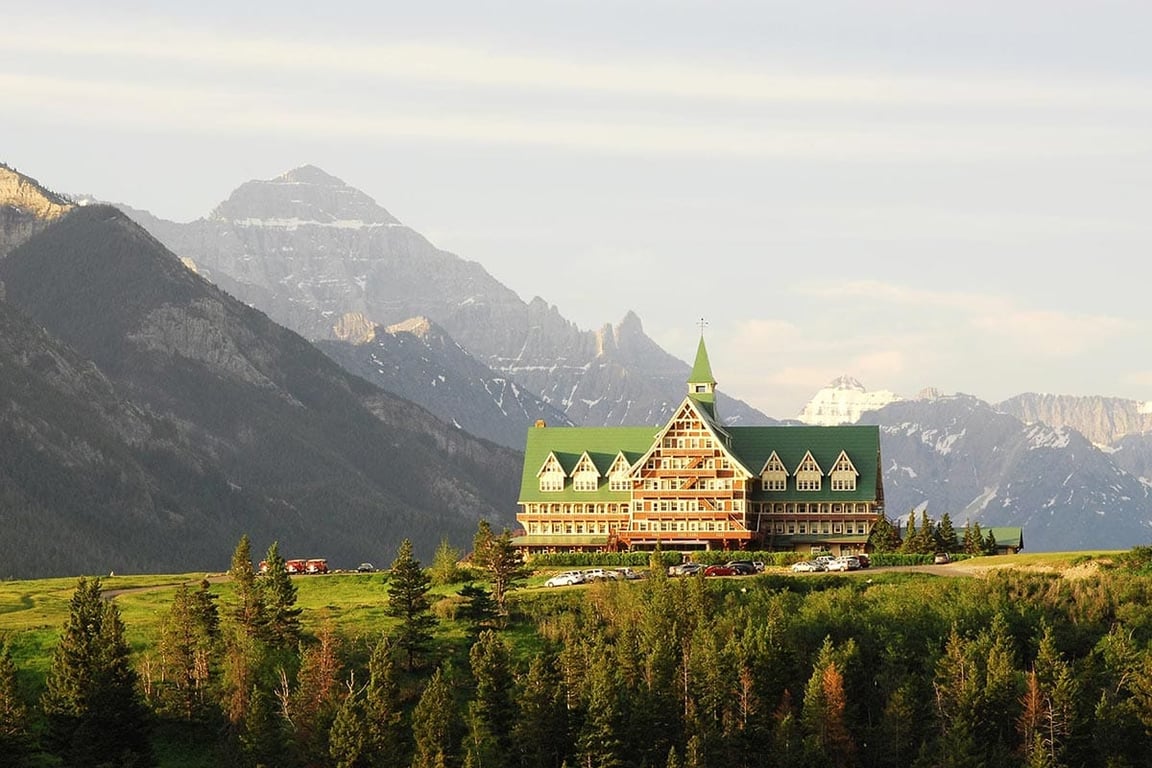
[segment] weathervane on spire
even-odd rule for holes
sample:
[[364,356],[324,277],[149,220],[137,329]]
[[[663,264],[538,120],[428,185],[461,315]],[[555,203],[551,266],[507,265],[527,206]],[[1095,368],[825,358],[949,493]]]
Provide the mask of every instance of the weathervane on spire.
[[704,328],[708,325],[708,321],[705,318],[701,317],[697,322],[698,327],[699,325],[701,336],[703,336]]

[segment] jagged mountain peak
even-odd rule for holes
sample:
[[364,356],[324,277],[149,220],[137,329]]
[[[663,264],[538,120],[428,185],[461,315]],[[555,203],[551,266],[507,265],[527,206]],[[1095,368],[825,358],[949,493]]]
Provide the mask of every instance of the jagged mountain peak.
[[400,322],[390,325],[385,329],[390,334],[403,333],[408,333],[423,339],[433,336],[443,337],[447,335],[444,331],[425,316],[416,316]]
[[209,219],[229,221],[239,226],[256,226],[294,229],[307,224],[348,229],[360,229],[375,226],[397,226],[400,222],[364,192],[347,184],[342,180],[313,165],[304,165],[269,180],[253,180],[241,185],[209,215]]
[[828,389],[845,390],[864,392],[866,391],[862,383],[855,378],[846,374],[844,374],[832,380],[827,387]]
[[856,423],[864,412],[877,409],[894,402],[901,400],[900,396],[886,390],[868,392],[860,381],[846,374],[836,378],[827,386],[818,391],[796,418],[807,424],[829,426],[851,423]]
[[0,258],[73,207],[67,199],[46,189],[34,179],[18,172],[0,162]]
[[343,180],[328,173],[315,165],[307,164],[286,172],[272,180],[274,182],[315,185],[316,186],[341,187],[349,186]]

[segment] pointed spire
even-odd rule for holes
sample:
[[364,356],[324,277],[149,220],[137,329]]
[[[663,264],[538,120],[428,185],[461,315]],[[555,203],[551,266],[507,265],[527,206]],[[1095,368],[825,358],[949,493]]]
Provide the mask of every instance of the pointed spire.
[[703,405],[712,413],[715,401],[715,381],[712,371],[703,335],[703,326],[707,322],[701,319],[701,335],[694,364],[688,382],[688,393],[691,398]]
[[716,383],[712,372],[703,334],[701,334],[696,355],[694,364],[689,379],[689,384],[706,384],[713,388]]

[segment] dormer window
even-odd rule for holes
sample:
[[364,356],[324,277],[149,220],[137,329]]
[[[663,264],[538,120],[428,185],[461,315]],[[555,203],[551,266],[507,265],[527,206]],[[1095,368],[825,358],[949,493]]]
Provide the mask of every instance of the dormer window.
[[765,491],[782,491],[786,490],[787,477],[787,472],[785,467],[775,451],[774,451],[766,463],[761,473],[761,489]]
[[796,480],[796,487],[797,491],[820,491],[822,484],[822,478],[823,474],[821,469],[810,452],[807,452],[795,472]]
[[554,454],[550,454],[538,474],[540,492],[554,492],[563,491],[566,477],[566,474],[561,464]]
[[856,491],[858,472],[845,452],[842,451],[830,473],[832,491]]
[[623,453],[619,453],[608,470],[609,484],[610,491],[630,491],[632,487],[631,471],[631,467]]
[[584,452],[573,471],[573,490],[581,492],[597,491],[599,483],[600,474],[588,454]]

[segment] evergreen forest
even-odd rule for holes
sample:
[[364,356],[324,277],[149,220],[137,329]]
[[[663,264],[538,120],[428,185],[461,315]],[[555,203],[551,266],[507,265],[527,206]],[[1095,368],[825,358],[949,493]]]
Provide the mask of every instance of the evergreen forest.
[[[1001,568],[970,576],[945,577],[899,569],[839,575],[770,573],[737,578],[669,577],[658,564],[642,579],[549,589],[510,553],[508,538],[481,527],[469,562],[445,544],[425,567],[404,541],[386,574],[289,578],[275,543],[258,556],[268,567],[257,571],[247,536],[236,546],[227,580],[184,583],[170,590],[147,631],[134,630],[100,579],[80,578],[40,666],[27,637],[10,632],[0,640],[0,763],[17,766],[185,766],[389,768],[663,768],[825,766],[844,768],[924,766],[1146,766],[1152,757],[1152,549],[1140,548],[1062,572]],[[300,590],[320,590],[326,604],[303,609]]]

